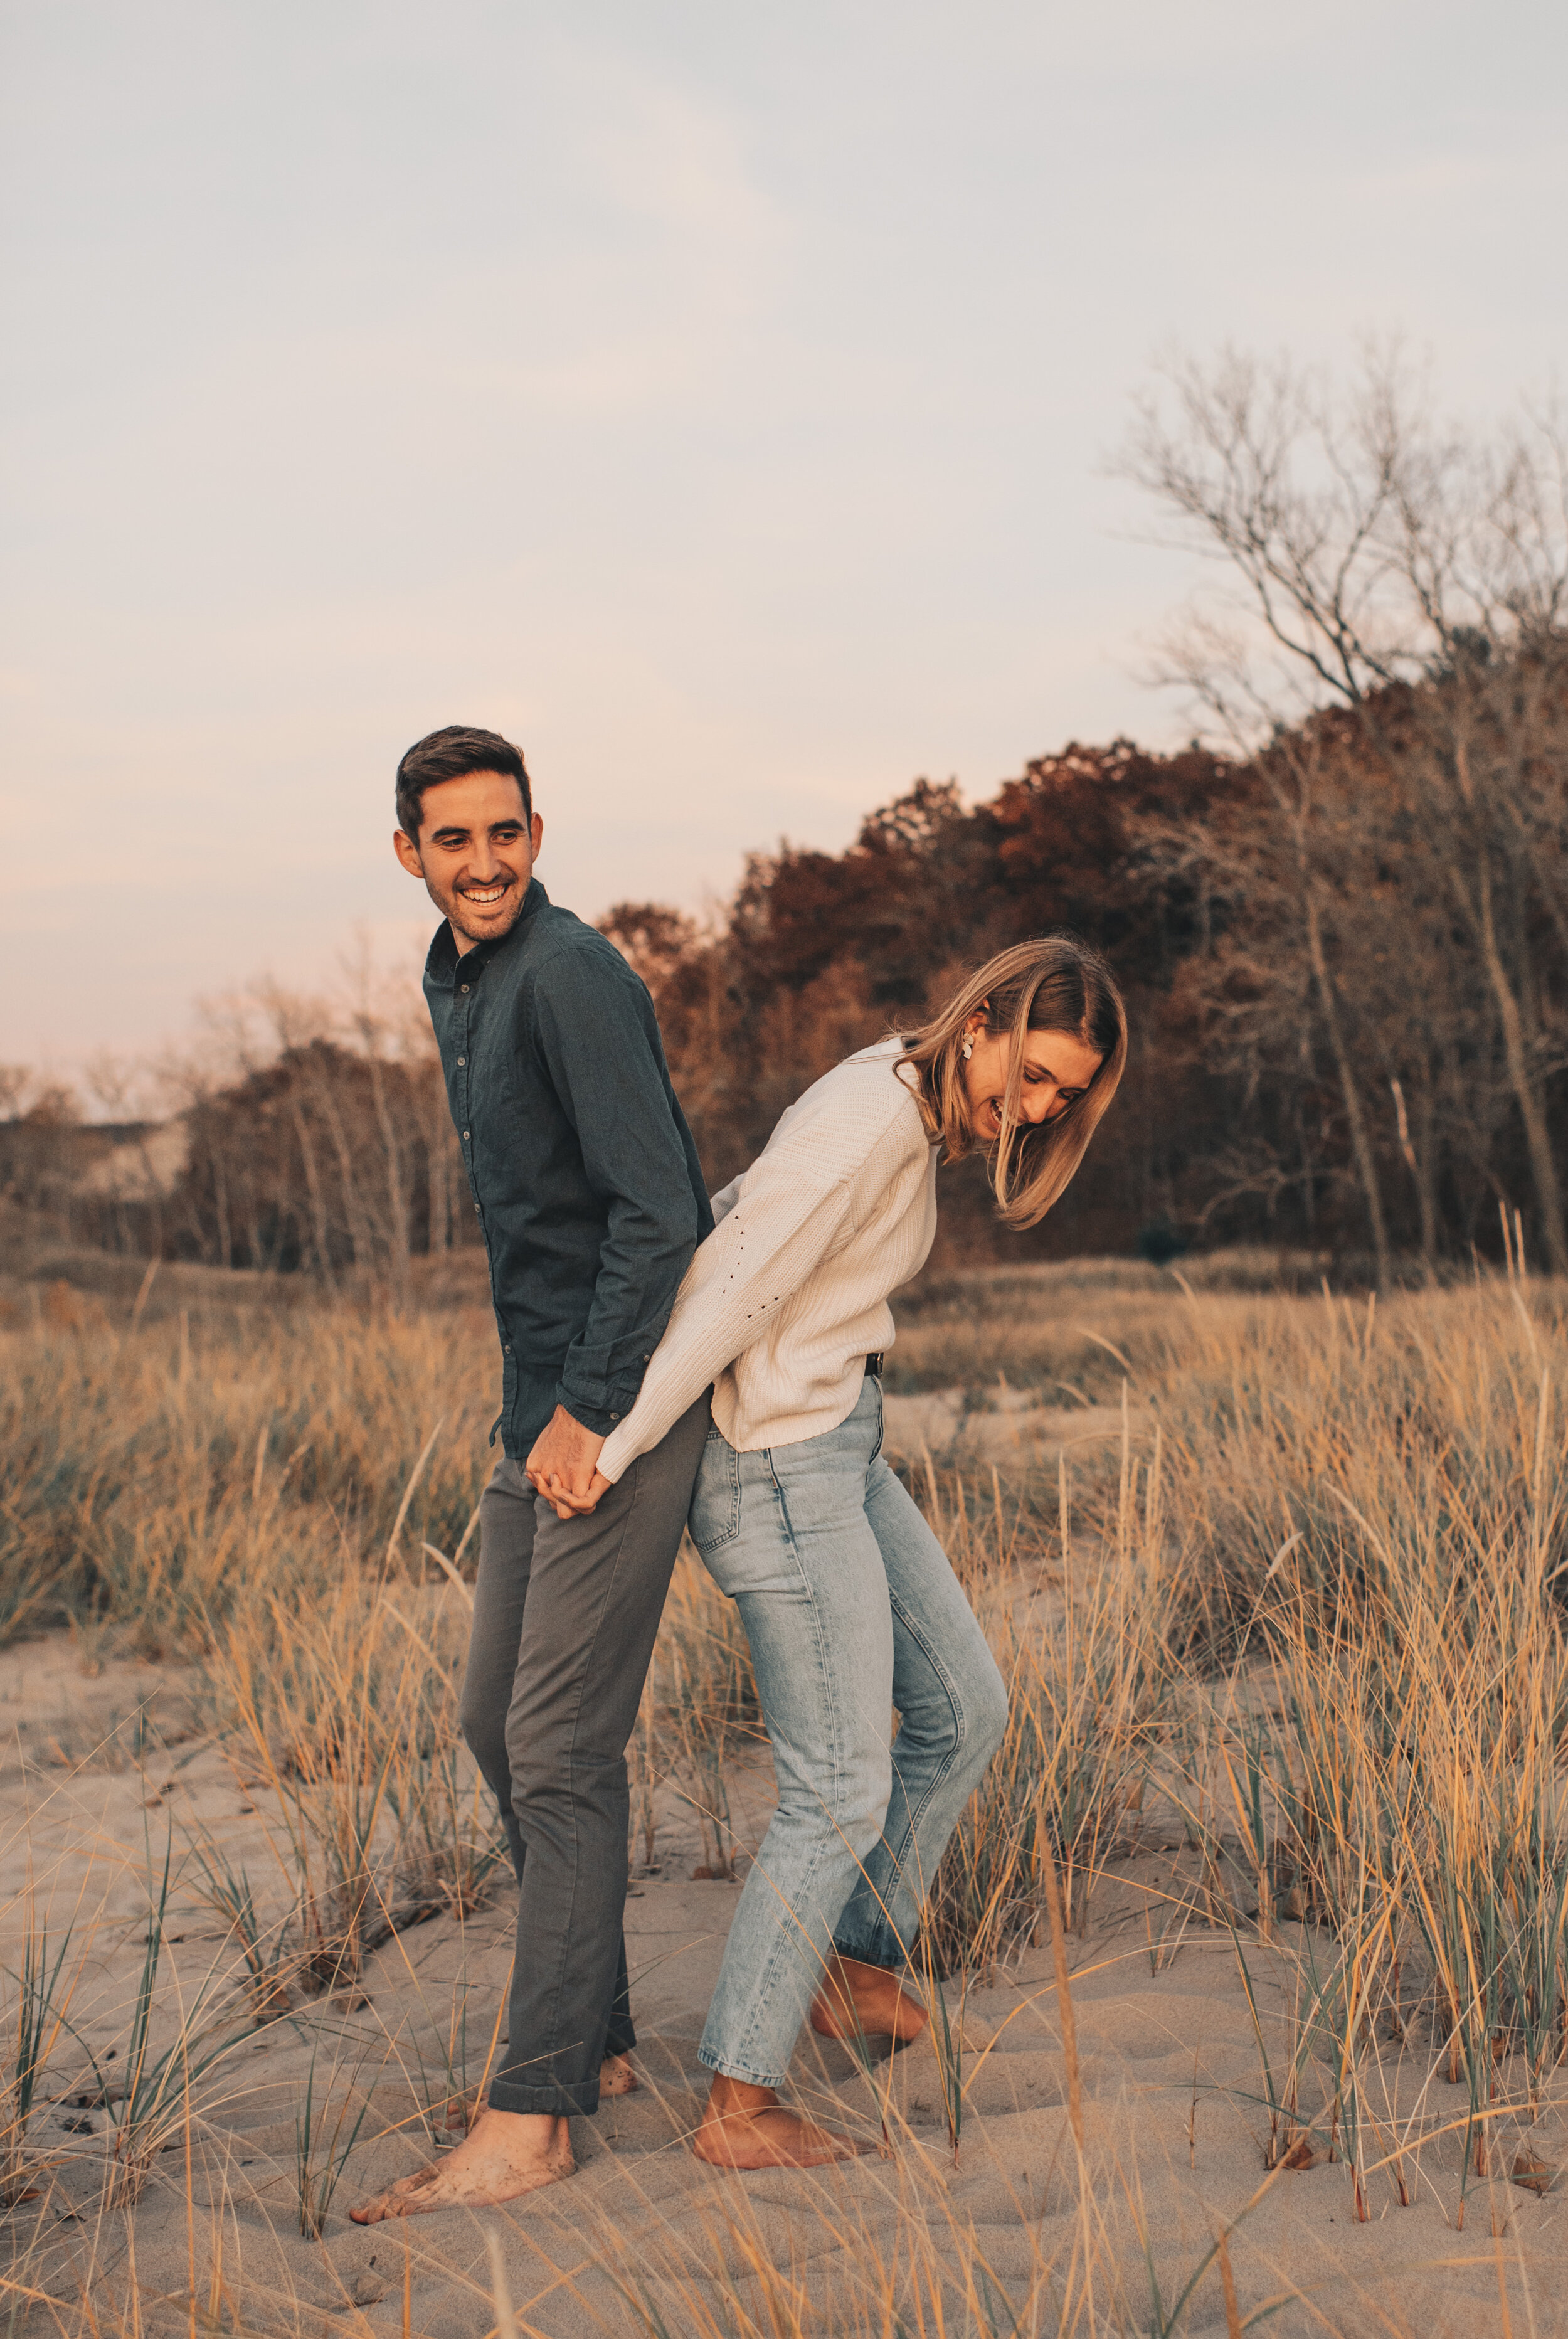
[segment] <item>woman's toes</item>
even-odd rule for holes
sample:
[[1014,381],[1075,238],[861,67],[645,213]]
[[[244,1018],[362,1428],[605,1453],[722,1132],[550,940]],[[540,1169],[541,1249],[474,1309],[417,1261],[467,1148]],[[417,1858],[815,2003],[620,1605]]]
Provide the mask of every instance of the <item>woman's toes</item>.
[[770,2106],[755,2111],[739,2111],[705,2118],[691,2144],[695,2156],[711,2165],[744,2171],[777,2167],[811,2167],[853,2158],[872,2148],[849,2137],[823,2128],[778,2106]]

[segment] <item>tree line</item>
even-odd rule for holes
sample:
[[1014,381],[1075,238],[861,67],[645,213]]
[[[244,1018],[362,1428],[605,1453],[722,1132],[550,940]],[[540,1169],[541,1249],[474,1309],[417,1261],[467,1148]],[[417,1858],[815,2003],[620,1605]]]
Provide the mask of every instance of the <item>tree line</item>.
[[[1431,1271],[1499,1248],[1502,1211],[1542,1265],[1568,1273],[1563,1078],[1568,1046],[1568,465],[1563,430],[1541,415],[1481,440],[1437,429],[1395,359],[1375,359],[1345,391],[1295,368],[1233,357],[1175,367],[1144,400],[1122,463],[1214,581],[1158,647],[1154,678],[1182,686],[1200,727],[1185,751],[1158,755],[1125,740],[1040,756],[978,804],[925,778],[870,816],[843,853],[788,844],[750,857],[732,903],[705,924],[664,903],[621,903],[601,923],[655,993],[674,1076],[715,1187],[757,1150],[785,1103],[845,1052],[928,1012],[963,968],[1024,935],[1066,927],[1105,951],[1127,992],[1133,1041],[1125,1088],[1073,1189],[1024,1250],[1174,1254],[1184,1247],[1253,1239],[1326,1255],[1384,1283],[1408,1259]],[[173,1191],[125,1203],[108,1239],[333,1280],[366,1269],[400,1280],[411,1257],[477,1239],[433,1051],[417,1000],[334,1017],[272,990],[254,994],[218,1057],[181,1071],[188,1155]],[[948,1258],[1001,1254],[977,1164],[953,1172],[942,1224]]]

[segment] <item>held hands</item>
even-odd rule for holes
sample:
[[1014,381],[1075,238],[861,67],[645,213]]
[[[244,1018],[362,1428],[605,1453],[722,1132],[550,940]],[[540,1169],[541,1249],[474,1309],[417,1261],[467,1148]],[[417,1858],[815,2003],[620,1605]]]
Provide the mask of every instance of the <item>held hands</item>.
[[562,1520],[591,1513],[611,1483],[595,1467],[606,1439],[583,1426],[560,1405],[537,1441],[525,1466],[525,1474],[539,1496],[549,1503]]

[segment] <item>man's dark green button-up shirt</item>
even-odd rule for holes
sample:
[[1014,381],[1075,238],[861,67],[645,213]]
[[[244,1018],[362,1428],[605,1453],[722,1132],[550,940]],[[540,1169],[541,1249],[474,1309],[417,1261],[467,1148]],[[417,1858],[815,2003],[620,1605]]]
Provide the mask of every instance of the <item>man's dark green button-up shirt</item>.
[[549,898],[535,879],[516,927],[499,943],[477,945],[459,958],[450,927],[443,921],[429,952],[423,982],[474,1204],[484,1238],[503,1353],[502,1434],[506,1455],[523,1461],[558,1403],[588,1429],[606,1436],[631,1408],[693,1253],[714,1223],[694,1142],[669,1079],[654,1008],[646,988],[608,941]]

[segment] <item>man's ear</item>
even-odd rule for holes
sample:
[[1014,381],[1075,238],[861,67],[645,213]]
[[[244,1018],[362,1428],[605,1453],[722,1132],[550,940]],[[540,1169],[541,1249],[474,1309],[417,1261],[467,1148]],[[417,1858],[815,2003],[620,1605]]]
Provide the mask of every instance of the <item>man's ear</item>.
[[531,848],[531,857],[536,861],[540,852],[544,829],[542,815],[535,811],[530,826]]
[[424,878],[424,871],[417,843],[399,828],[394,831],[392,842],[397,859],[406,873],[417,878]]

